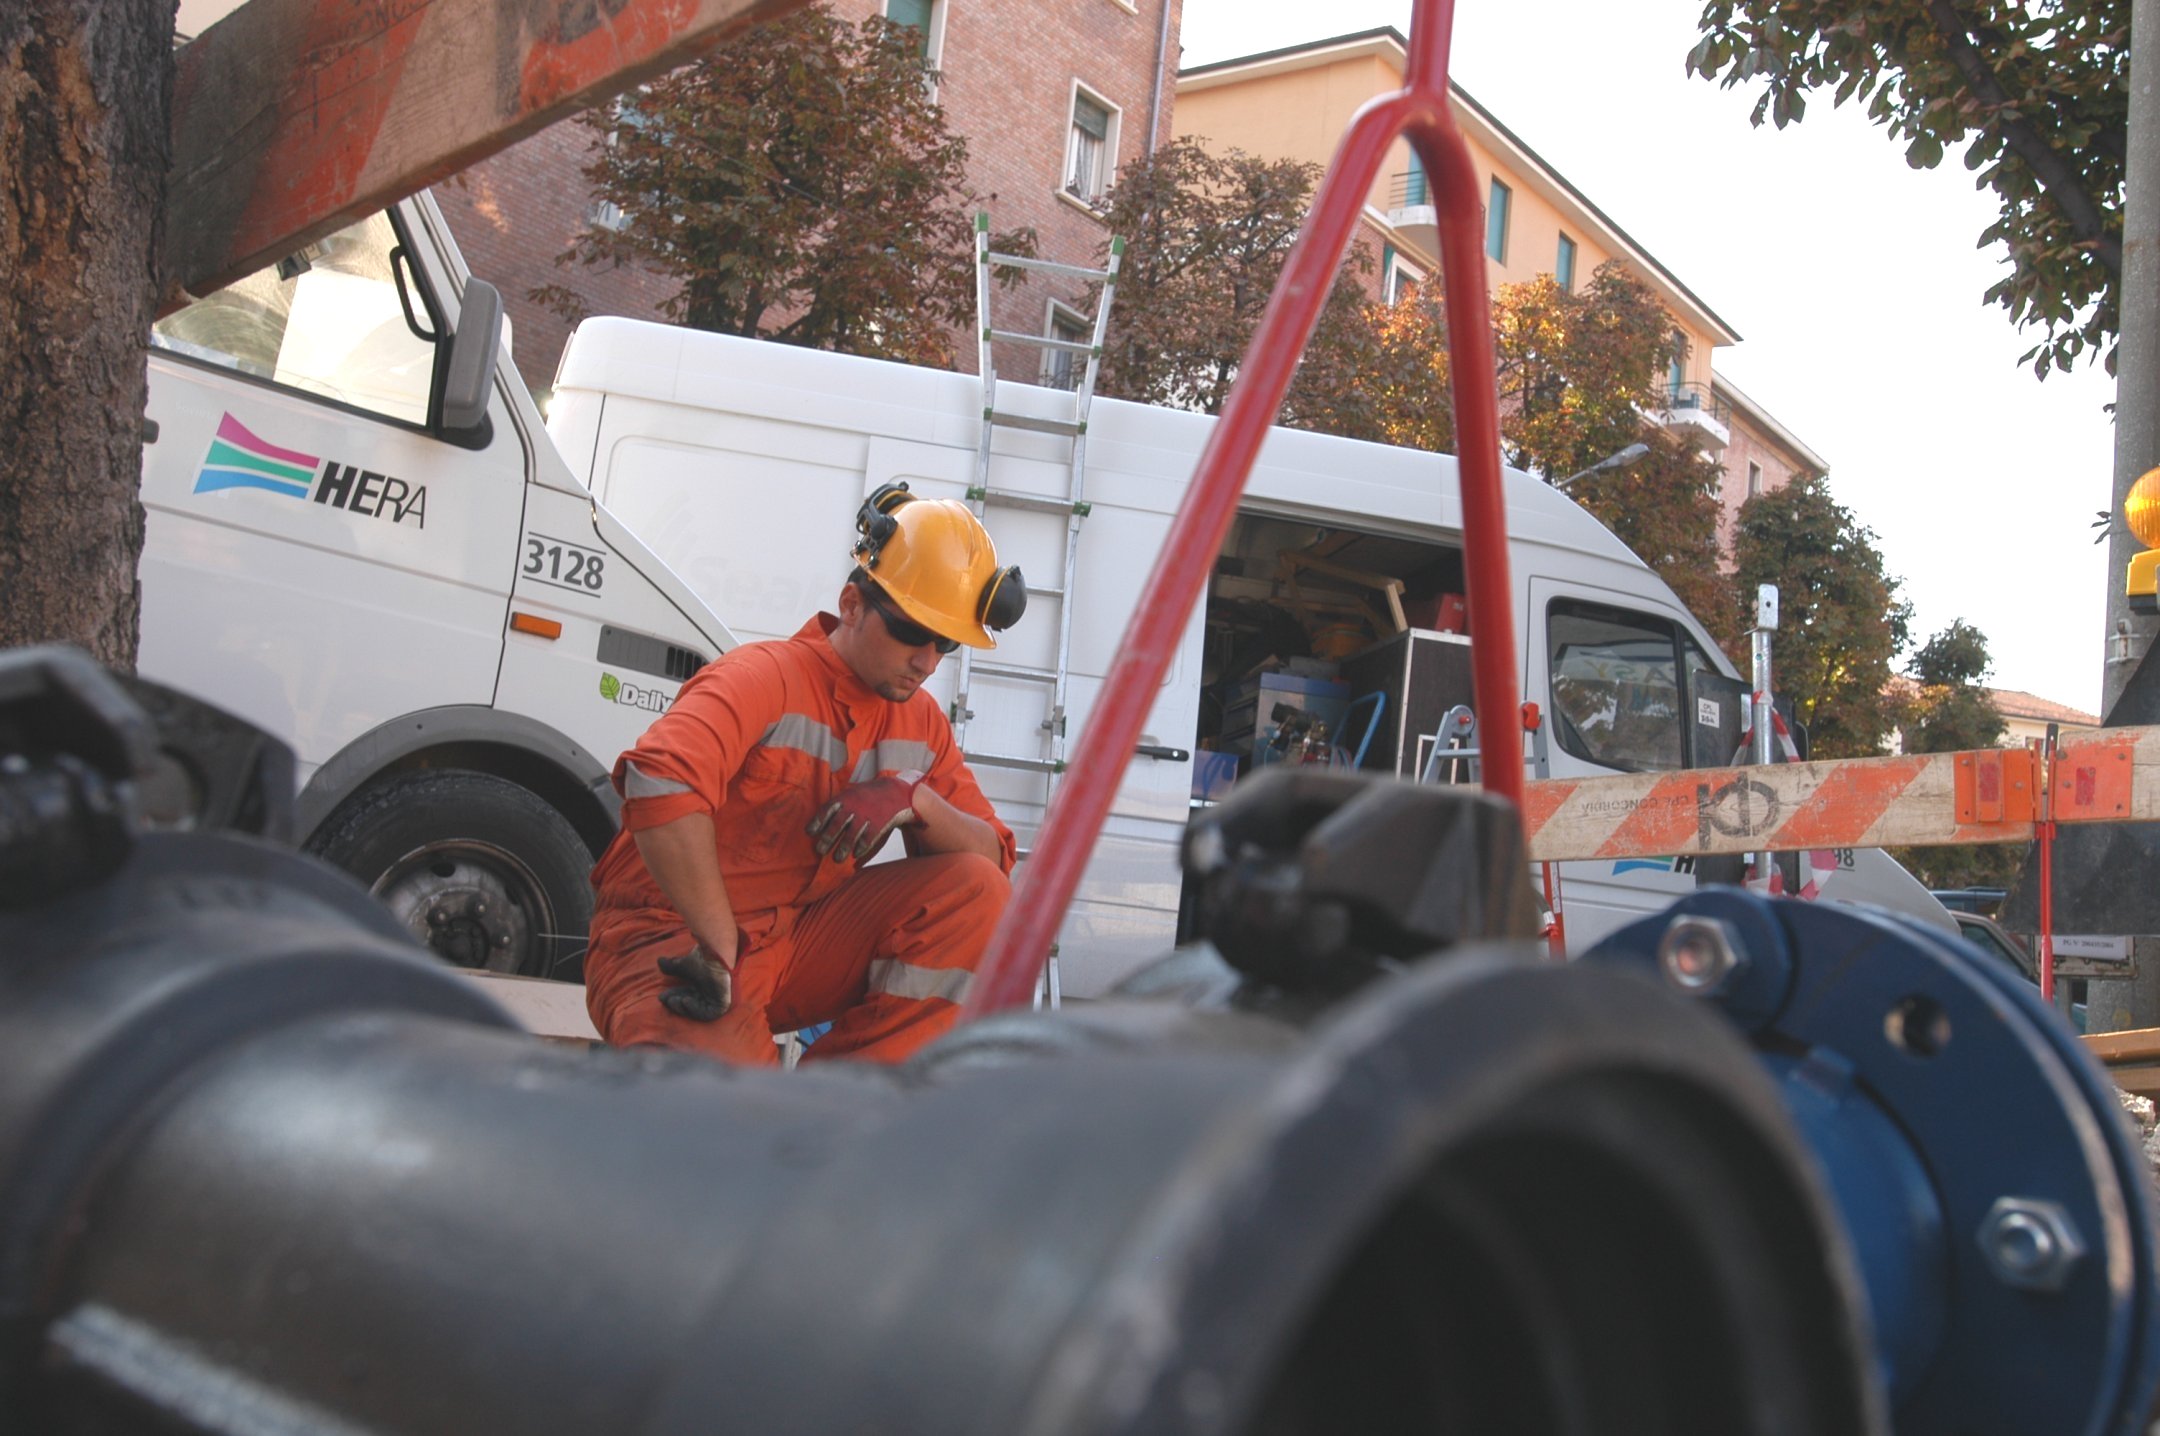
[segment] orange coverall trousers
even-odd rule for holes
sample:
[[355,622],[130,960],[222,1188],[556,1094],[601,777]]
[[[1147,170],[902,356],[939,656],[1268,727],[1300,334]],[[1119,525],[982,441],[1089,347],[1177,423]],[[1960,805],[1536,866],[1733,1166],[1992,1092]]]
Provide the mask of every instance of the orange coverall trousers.
[[657,970],[658,959],[688,951],[693,943],[679,916],[671,908],[623,907],[596,912],[587,962],[588,1005],[604,1038],[612,1045],[654,1044],[693,1049],[735,1064],[771,1065],[781,1060],[774,1035],[828,1021],[834,1026],[805,1052],[804,1061],[842,1057],[899,1062],[950,1029],[1011,889],[999,865],[972,853],[931,855],[868,866],[830,893],[803,907],[737,914],[741,938],[730,1009],[711,1024],[678,1017],[660,1002],[661,993],[681,984]]

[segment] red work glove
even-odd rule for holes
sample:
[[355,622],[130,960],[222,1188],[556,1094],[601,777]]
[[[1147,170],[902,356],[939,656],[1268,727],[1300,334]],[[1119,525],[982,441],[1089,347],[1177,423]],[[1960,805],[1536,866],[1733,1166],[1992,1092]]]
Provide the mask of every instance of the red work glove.
[[659,959],[656,967],[664,975],[678,980],[684,984],[661,993],[662,1004],[673,1014],[691,1021],[714,1022],[730,1008],[732,996],[732,971],[706,953],[701,945],[694,945],[688,953]]
[[837,862],[867,858],[881,848],[895,828],[919,821],[913,806],[913,794],[922,777],[920,773],[904,772],[884,775],[846,788],[808,823],[807,832],[816,838],[815,851]]

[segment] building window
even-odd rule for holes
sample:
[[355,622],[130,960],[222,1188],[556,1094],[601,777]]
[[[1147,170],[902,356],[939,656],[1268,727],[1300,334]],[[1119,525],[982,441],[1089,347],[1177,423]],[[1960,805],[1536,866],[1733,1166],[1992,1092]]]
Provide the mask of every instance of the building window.
[[935,99],[943,36],[945,13],[945,0],[885,0],[885,18],[893,24],[915,32],[917,53],[926,71],[926,83],[932,98]]
[[[1085,375],[1086,357],[1068,351],[1045,350],[1044,355],[1042,381],[1045,386],[1065,390],[1075,389]],[[1074,311],[1051,301],[1045,333],[1050,338],[1069,343],[1088,344],[1093,339],[1092,330],[1085,318]]]
[[1573,239],[1562,232],[1558,238],[1555,268],[1556,282],[1563,292],[1572,293],[1575,285],[1577,246]]
[[1405,176],[1404,206],[1414,206],[1425,205],[1431,202],[1428,178],[1421,159],[1413,146],[1410,154],[1408,171]]
[[1075,86],[1065,170],[1065,192],[1093,207],[1110,187],[1117,135],[1119,111],[1104,99]]
[[1385,253],[1383,264],[1383,300],[1390,305],[1414,298],[1428,276],[1422,268],[1407,261],[1390,246]]
[[1754,498],[1762,493],[1762,468],[1760,464],[1750,461],[1747,467],[1747,482],[1746,493],[1748,498]]
[[1671,334],[1672,352],[1668,376],[1671,395],[1676,401],[1685,393],[1686,379],[1685,363],[1689,345],[1684,331],[1676,329]]
[[628,220],[623,210],[613,201],[596,198],[588,204],[586,217],[589,224],[596,228],[619,233],[627,227]]
[[1505,264],[1509,229],[1511,189],[1496,178],[1490,181],[1487,221],[1486,249],[1490,259]]

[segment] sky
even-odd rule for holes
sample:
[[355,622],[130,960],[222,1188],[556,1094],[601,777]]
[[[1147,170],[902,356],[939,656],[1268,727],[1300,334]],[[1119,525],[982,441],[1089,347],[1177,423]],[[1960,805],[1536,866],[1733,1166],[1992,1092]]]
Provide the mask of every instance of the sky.
[[[1989,637],[1994,683],[2095,712],[2100,698],[2107,564],[2089,526],[2111,496],[2113,381],[2096,367],[2039,381],[2016,359],[2037,340],[1981,295],[2007,268],[2000,250],[1975,248],[1997,208],[1953,154],[1932,172],[1908,168],[1900,145],[1858,111],[1813,95],[1805,120],[1782,131],[1749,126],[1755,90],[1726,90],[1684,72],[1701,5],[1691,0],[1458,0],[1452,77],[1744,337],[1714,354],[1713,366],[1829,463],[1831,492],[1871,531],[1912,607],[1915,644],[1961,617]],[[1408,34],[1410,0],[1185,0],[1182,64],[1197,65],[1386,25]]]

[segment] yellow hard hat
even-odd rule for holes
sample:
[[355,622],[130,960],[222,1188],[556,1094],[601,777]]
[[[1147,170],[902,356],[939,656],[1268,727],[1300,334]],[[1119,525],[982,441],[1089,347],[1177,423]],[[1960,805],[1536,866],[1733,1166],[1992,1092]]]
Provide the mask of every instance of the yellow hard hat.
[[975,514],[961,501],[919,499],[901,483],[882,485],[859,509],[853,556],[907,617],[938,635],[977,648],[995,648],[990,630],[1004,630],[1018,621],[1026,607],[1026,584],[1017,566],[999,567],[993,542]]

